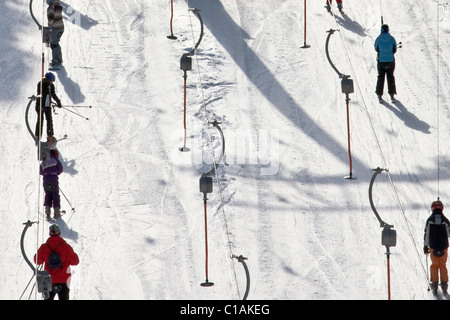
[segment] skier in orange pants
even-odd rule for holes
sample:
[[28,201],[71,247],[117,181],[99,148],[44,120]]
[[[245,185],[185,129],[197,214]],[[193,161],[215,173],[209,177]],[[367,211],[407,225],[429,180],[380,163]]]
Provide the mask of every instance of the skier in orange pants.
[[437,294],[439,280],[440,278],[443,293],[447,296],[448,280],[448,271],[446,265],[447,260],[449,243],[448,239],[450,232],[449,228],[450,224],[449,220],[443,215],[443,205],[441,201],[438,200],[433,202],[431,206],[432,214],[427,220],[424,232],[424,253],[426,254],[430,253],[431,261],[432,263],[430,267],[430,280],[432,289],[434,294]]

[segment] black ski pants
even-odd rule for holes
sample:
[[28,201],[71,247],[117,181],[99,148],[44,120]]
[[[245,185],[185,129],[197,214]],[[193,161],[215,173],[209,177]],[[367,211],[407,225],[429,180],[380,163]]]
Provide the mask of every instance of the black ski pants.
[[52,286],[52,291],[48,294],[50,294],[47,300],[54,300],[55,296],[58,295],[58,300],[69,300],[69,296],[70,290],[67,285],[66,283],[53,283]]
[[376,94],[378,95],[382,95],[383,93],[385,78],[387,78],[388,92],[391,95],[397,94],[394,74],[395,66],[395,62],[378,62],[378,78],[376,88]]
[[35,131],[35,135],[39,140],[41,137],[40,133],[45,133],[41,130],[43,130],[43,118],[45,114],[47,132],[46,130],[47,136],[53,136],[54,134],[53,129],[52,112],[52,108],[50,107],[42,107],[41,113],[39,112],[41,108],[40,107],[40,102],[38,98],[37,100],[36,107],[35,109],[37,113],[37,119]]

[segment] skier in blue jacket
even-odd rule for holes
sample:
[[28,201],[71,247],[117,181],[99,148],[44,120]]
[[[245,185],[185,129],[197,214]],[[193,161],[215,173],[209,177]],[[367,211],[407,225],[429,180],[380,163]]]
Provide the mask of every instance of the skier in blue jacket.
[[389,34],[389,25],[383,24],[381,28],[381,34],[377,38],[375,42],[375,49],[378,53],[377,60],[378,78],[376,88],[376,93],[379,99],[381,99],[383,93],[385,77],[387,77],[388,87],[388,93],[394,101],[394,95],[397,94],[396,89],[394,73],[395,67],[395,59],[394,55],[397,50],[397,44],[395,38]]

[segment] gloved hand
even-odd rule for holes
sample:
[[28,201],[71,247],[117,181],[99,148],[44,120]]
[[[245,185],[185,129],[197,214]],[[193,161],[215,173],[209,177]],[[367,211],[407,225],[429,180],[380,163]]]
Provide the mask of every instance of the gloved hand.
[[426,254],[430,253],[430,250],[428,246],[424,246],[423,248],[424,254]]
[[57,106],[58,108],[62,108],[62,107],[61,103],[58,103]]

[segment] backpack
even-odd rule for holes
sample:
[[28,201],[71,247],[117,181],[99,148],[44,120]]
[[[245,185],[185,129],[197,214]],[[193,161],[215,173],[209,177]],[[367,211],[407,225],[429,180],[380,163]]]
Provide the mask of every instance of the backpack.
[[48,266],[51,271],[58,269],[62,269],[63,267],[61,258],[60,254],[56,251],[55,250],[64,242],[60,242],[55,249],[53,249],[46,243],[47,246],[51,251],[48,258]]

